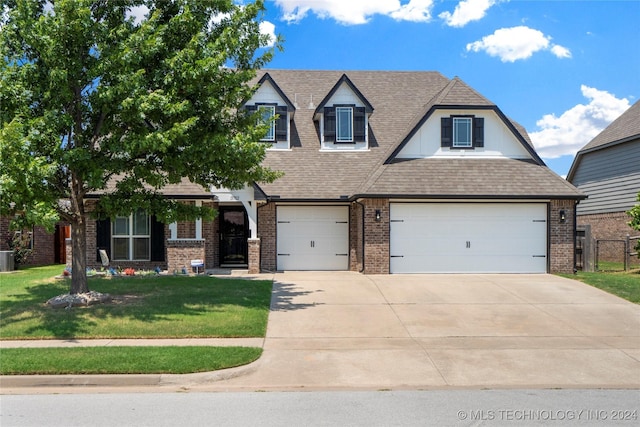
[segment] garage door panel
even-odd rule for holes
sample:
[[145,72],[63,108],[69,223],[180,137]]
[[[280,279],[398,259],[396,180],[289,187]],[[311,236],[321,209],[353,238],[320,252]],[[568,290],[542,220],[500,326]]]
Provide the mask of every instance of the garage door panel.
[[390,244],[391,257],[390,266],[391,273],[415,272],[547,272],[547,228],[545,204],[478,204],[460,203],[425,204],[391,203]]
[[344,206],[279,206],[277,212],[278,223],[277,230],[277,269],[282,270],[348,270],[348,242],[349,236],[348,213],[348,207]]

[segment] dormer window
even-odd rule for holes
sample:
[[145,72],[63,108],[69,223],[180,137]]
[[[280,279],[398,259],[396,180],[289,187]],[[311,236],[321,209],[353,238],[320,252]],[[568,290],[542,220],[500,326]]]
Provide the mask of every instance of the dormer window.
[[349,143],[365,142],[366,129],[365,110],[363,107],[357,107],[354,105],[336,105],[331,107],[325,107],[323,111],[324,115],[324,142]]
[[271,142],[275,140],[275,132],[276,124],[274,120],[276,105],[258,105],[258,111],[260,119],[259,118],[259,123],[267,123],[269,126],[268,131],[264,138],[261,139],[261,141],[269,141]]
[[277,145],[284,144],[282,147],[275,148],[288,148],[288,111],[286,106],[277,105],[276,103],[257,103],[253,105],[245,105],[245,109],[248,113],[253,114],[257,112],[257,124],[268,124],[268,129],[266,134],[261,140],[262,142],[273,143]]
[[484,118],[472,116],[451,116],[451,117],[441,117],[441,147],[448,147],[452,149],[473,149],[479,147],[484,147]]
[[472,117],[453,117],[453,147],[457,147],[464,148],[472,147]]

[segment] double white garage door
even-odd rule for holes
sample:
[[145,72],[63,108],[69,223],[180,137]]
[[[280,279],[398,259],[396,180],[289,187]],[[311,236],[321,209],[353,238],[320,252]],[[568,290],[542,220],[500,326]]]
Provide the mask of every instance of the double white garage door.
[[462,273],[466,272],[493,273],[543,273],[547,271],[547,209],[545,204],[471,203],[438,203],[426,204],[392,203],[390,207],[390,273]]
[[[543,273],[547,271],[547,204],[533,203],[390,203],[390,273],[462,273],[466,272],[501,273]],[[282,270],[347,270],[349,266],[349,208],[345,206],[279,206],[277,210],[277,269]]]

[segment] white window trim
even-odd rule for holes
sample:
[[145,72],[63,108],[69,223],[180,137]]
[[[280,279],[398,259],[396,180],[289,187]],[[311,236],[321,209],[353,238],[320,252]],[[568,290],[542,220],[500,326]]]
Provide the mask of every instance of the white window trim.
[[[452,137],[452,147],[459,148],[473,148],[473,117],[453,117],[453,121],[452,124],[453,128]],[[459,143],[457,128],[456,123],[458,121],[465,121],[469,123],[469,142]]]
[[[354,142],[354,124],[353,122],[354,118],[354,114],[353,107],[349,106],[335,106],[336,127],[336,131],[335,142],[337,143]],[[342,110],[349,111],[350,115],[350,132],[349,139],[340,138],[340,131],[339,133],[340,125],[340,111]]]
[[[129,245],[128,249],[129,251],[127,259],[119,259],[115,258],[115,250],[112,249],[112,257],[113,261],[151,261],[151,216],[146,213],[148,230],[150,234],[144,235],[138,235],[134,234],[134,212],[127,217],[123,216],[117,216],[116,219],[121,218],[126,218],[129,223],[129,234],[125,235],[117,235],[114,233],[115,221],[112,222],[111,239],[111,247],[114,248],[116,239],[120,240],[129,239]],[[148,251],[149,257],[147,258],[138,259],[134,258],[134,240],[144,238],[149,240],[148,247]]]

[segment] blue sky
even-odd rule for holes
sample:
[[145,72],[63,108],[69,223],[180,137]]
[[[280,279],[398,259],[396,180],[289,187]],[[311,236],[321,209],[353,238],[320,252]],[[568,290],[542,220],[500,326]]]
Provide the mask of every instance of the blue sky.
[[267,68],[353,70],[408,70],[437,71],[449,78],[457,76],[493,102],[508,116],[526,127],[541,157],[559,175],[566,175],[576,152],[636,101],[640,92],[640,0],[570,1],[470,0],[458,1],[426,0],[267,0],[262,31],[281,35],[284,39],[284,52],[278,52]]

